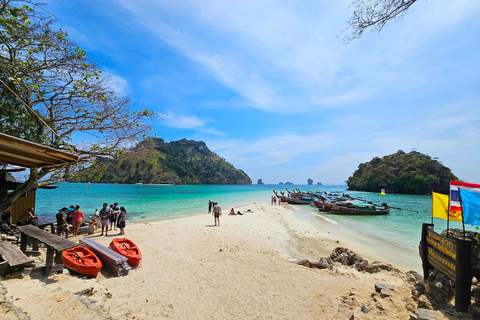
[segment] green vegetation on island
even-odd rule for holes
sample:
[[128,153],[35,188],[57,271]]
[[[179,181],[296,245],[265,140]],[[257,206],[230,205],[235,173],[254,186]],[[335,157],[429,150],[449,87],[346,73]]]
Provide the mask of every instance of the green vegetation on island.
[[78,181],[87,182],[118,183],[143,183],[166,184],[252,184],[251,180],[246,173],[236,168],[215,153],[209,150],[204,142],[184,139],[167,143],[163,139],[155,138],[147,138],[136,146],[119,155],[116,159],[106,159],[100,160],[92,167],[85,170],[79,174]]
[[444,166],[436,160],[427,155],[414,151],[407,153],[400,150],[397,153],[380,158],[374,157],[369,163],[361,163],[351,177],[346,180],[349,190],[359,191],[378,192],[383,188],[388,193],[411,194],[428,194],[432,191],[447,194],[449,193],[449,188],[450,180],[458,180],[448,167]]

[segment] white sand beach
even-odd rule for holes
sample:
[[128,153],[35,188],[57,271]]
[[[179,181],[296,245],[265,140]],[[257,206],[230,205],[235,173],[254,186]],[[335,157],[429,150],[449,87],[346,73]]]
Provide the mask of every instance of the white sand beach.
[[[118,277],[103,272],[93,279],[70,275],[66,272],[46,278],[38,275],[26,276],[21,279],[6,279],[1,282],[0,292],[3,291],[0,314],[5,313],[8,319],[79,319],[347,319],[351,315],[363,319],[408,319],[412,309],[417,308],[403,272],[393,270],[374,273],[360,272],[351,267],[338,266],[328,269],[309,268],[295,263],[303,259],[314,261],[329,255],[335,247],[343,246],[353,250],[370,261],[379,260],[372,250],[337,236],[334,230],[316,230],[310,223],[294,218],[295,207],[287,205],[254,204],[237,210],[244,211],[248,208],[255,212],[231,216],[226,211],[220,219],[221,227],[215,227],[212,215],[202,214],[184,218],[126,225],[126,236],[139,246],[143,255],[140,265],[126,276]],[[390,297],[381,298],[375,291],[375,282],[393,286]],[[96,235],[87,236],[108,247],[113,236],[104,237]],[[361,311],[362,305],[371,308],[367,313]],[[79,293],[91,288],[92,295]]]

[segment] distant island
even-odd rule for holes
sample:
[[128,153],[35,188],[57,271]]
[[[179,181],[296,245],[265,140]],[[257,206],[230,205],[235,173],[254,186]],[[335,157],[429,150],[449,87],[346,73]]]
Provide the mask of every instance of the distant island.
[[123,183],[182,184],[252,184],[251,180],[245,172],[236,168],[215,153],[209,150],[204,142],[184,139],[167,143],[161,138],[147,138],[134,147],[128,150],[114,159],[101,159],[93,166],[79,173],[75,180],[82,182]]
[[369,163],[361,163],[351,177],[348,178],[346,182],[349,190],[359,191],[380,192],[382,188],[388,193],[411,194],[429,194],[432,190],[436,192],[447,194],[449,193],[449,188],[450,180],[459,180],[451,171],[451,170],[429,156],[415,151],[409,153],[399,150],[397,153],[385,156],[382,158],[375,157]]

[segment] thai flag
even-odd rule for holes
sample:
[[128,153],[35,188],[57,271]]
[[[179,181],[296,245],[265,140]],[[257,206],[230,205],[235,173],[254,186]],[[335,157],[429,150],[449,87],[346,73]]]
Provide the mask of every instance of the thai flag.
[[450,183],[449,211],[454,212],[461,212],[460,196],[459,192],[459,188],[466,190],[469,190],[475,192],[480,193],[480,184],[471,183],[456,181],[451,180]]

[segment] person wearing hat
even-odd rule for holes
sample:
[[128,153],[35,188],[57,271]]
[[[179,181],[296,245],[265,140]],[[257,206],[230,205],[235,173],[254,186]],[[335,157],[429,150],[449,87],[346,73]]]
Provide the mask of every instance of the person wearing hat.
[[63,236],[64,231],[65,233],[65,238],[68,239],[68,235],[69,231],[68,225],[66,221],[66,214],[68,210],[68,208],[64,207],[61,209],[60,209],[56,216],[57,222],[57,226],[58,234],[59,236]]

